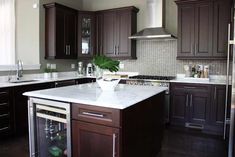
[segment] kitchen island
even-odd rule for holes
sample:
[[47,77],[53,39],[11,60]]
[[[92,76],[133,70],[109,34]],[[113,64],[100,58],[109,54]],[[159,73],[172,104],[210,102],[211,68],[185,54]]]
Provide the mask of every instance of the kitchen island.
[[[30,143],[31,154],[35,153],[41,156],[47,154],[66,154],[75,157],[118,157],[154,157],[160,151],[164,125],[164,93],[167,88],[161,87],[140,86],[119,84],[115,91],[111,92],[101,90],[96,83],[85,84],[37,91],[24,93],[29,99],[29,111],[30,135]],[[50,132],[50,138],[43,138],[49,136],[46,128],[48,127],[47,120],[54,115],[54,125],[60,122],[66,123],[66,125],[60,125],[59,130],[62,128],[67,131],[67,145],[63,149],[53,146],[44,144],[47,139],[57,139],[57,135],[62,133],[58,131],[55,136]],[[67,106],[66,112],[62,111],[63,105]],[[41,116],[46,113],[50,113],[55,112],[48,116]],[[57,107],[53,111],[51,106]],[[37,146],[42,146],[39,151]],[[45,112],[47,108],[50,112]],[[57,110],[59,114],[54,114]],[[64,113],[66,115],[60,115]]]

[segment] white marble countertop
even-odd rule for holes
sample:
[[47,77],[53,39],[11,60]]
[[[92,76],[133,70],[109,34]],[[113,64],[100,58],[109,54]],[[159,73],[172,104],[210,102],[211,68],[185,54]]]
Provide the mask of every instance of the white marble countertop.
[[112,92],[108,91],[103,91],[98,87],[97,83],[87,83],[89,84],[84,84],[64,87],[58,88],[49,89],[24,93],[25,96],[40,98],[52,100],[65,102],[76,103],[91,105],[111,108],[120,109],[124,109],[128,107],[144,100],[150,97],[158,94],[166,90],[166,88],[164,87],[143,86],[129,85],[119,84],[116,89],[116,90]]
[[176,83],[186,83],[201,84],[205,84],[220,85],[226,85],[226,80],[216,80],[202,81],[199,80],[195,81],[191,80],[179,79],[174,79],[176,80],[172,80],[169,82]]

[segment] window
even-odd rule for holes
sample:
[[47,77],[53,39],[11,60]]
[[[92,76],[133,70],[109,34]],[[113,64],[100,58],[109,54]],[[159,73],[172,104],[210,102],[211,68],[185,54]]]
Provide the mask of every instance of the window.
[[0,65],[11,65],[15,64],[15,0],[0,0]]

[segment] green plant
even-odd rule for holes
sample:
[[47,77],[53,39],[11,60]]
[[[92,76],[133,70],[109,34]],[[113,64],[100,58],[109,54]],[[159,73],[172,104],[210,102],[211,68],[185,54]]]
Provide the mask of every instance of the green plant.
[[51,69],[49,68],[45,68],[44,71],[46,73],[50,73],[51,71]]
[[98,66],[101,69],[105,69],[110,71],[111,72],[117,72],[119,69],[119,64],[120,62],[116,60],[114,60],[110,58],[103,55],[96,55],[93,59],[92,61],[94,65]]

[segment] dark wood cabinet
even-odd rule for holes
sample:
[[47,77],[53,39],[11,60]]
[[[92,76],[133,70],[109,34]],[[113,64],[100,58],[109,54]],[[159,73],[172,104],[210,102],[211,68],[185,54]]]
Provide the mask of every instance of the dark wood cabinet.
[[91,58],[95,55],[96,49],[96,31],[95,27],[96,25],[96,21],[95,12],[81,11],[79,11],[78,18],[78,58]]
[[200,85],[175,83],[171,85],[171,123],[177,125],[185,126],[187,127],[204,129],[204,126],[206,126],[210,119],[209,115],[210,111],[210,107],[211,97],[210,95],[211,91],[211,86],[209,85]]
[[164,97],[165,93],[163,92],[127,108],[123,109],[118,109],[108,108],[90,105],[80,104],[72,104],[72,145],[73,157],[92,157],[97,156],[108,157],[112,156],[119,157],[141,157],[145,156],[152,157],[156,156],[159,151],[160,151],[163,134],[164,122],[164,117],[163,113],[164,109]]
[[76,80],[73,79],[71,80],[57,81],[56,80],[55,85],[56,89],[58,87],[62,87],[66,86],[75,85],[76,84]]
[[84,122],[78,121],[74,121],[72,122],[73,132],[73,138],[72,136],[73,142],[73,156],[76,157],[85,157],[83,156],[91,157],[95,156],[110,157],[115,155],[115,157],[119,157],[119,129],[116,128],[99,125]]
[[24,92],[38,90],[50,88],[54,87],[53,83],[42,83],[40,84],[35,84],[22,86],[18,86],[14,87],[14,109],[15,109],[14,113],[15,117],[15,121],[14,121],[16,128],[15,127],[16,135],[23,135],[27,133],[28,131],[28,99],[25,95],[24,97],[23,94]]
[[[228,34],[228,24],[231,23],[232,19],[231,18],[231,12],[232,1],[230,0],[215,0],[213,6],[214,19],[213,24],[213,56],[226,58],[227,54],[227,50]],[[232,26],[231,27],[232,29]]]
[[177,59],[207,59],[226,58],[227,54],[227,43],[228,29],[228,25],[230,21],[231,5],[231,1],[229,0],[221,1],[223,0],[208,0],[202,1],[198,0],[194,1],[184,1],[180,0],[175,2],[178,4],[178,48]]
[[[225,109],[226,89],[226,86],[224,85],[213,85],[212,88],[213,89],[211,95],[211,99],[212,103],[211,108],[211,123],[210,121],[211,126],[210,129],[218,134],[222,135],[224,130]],[[230,116],[231,92],[231,86],[229,86],[228,98],[227,111],[227,118],[231,117]]]
[[77,59],[77,10],[61,5],[57,3],[49,3],[51,4],[46,4],[44,5],[46,13],[45,20],[45,39],[46,51],[45,58],[48,59]]
[[13,94],[11,89],[9,88],[3,88],[1,89],[0,90],[0,138],[4,137],[8,135],[11,135],[14,131],[14,126],[13,121],[14,119],[13,104],[12,98]]
[[136,59],[136,42],[137,41],[128,39],[128,37],[135,33],[136,33],[136,25],[137,15],[138,9],[134,7],[128,7],[124,8],[121,8],[103,11],[98,12],[98,18],[97,16],[98,22],[98,26],[102,28],[101,32],[102,36],[102,43],[98,43],[99,47],[98,49],[102,51],[102,54],[107,55],[105,56],[123,59],[125,58]]

